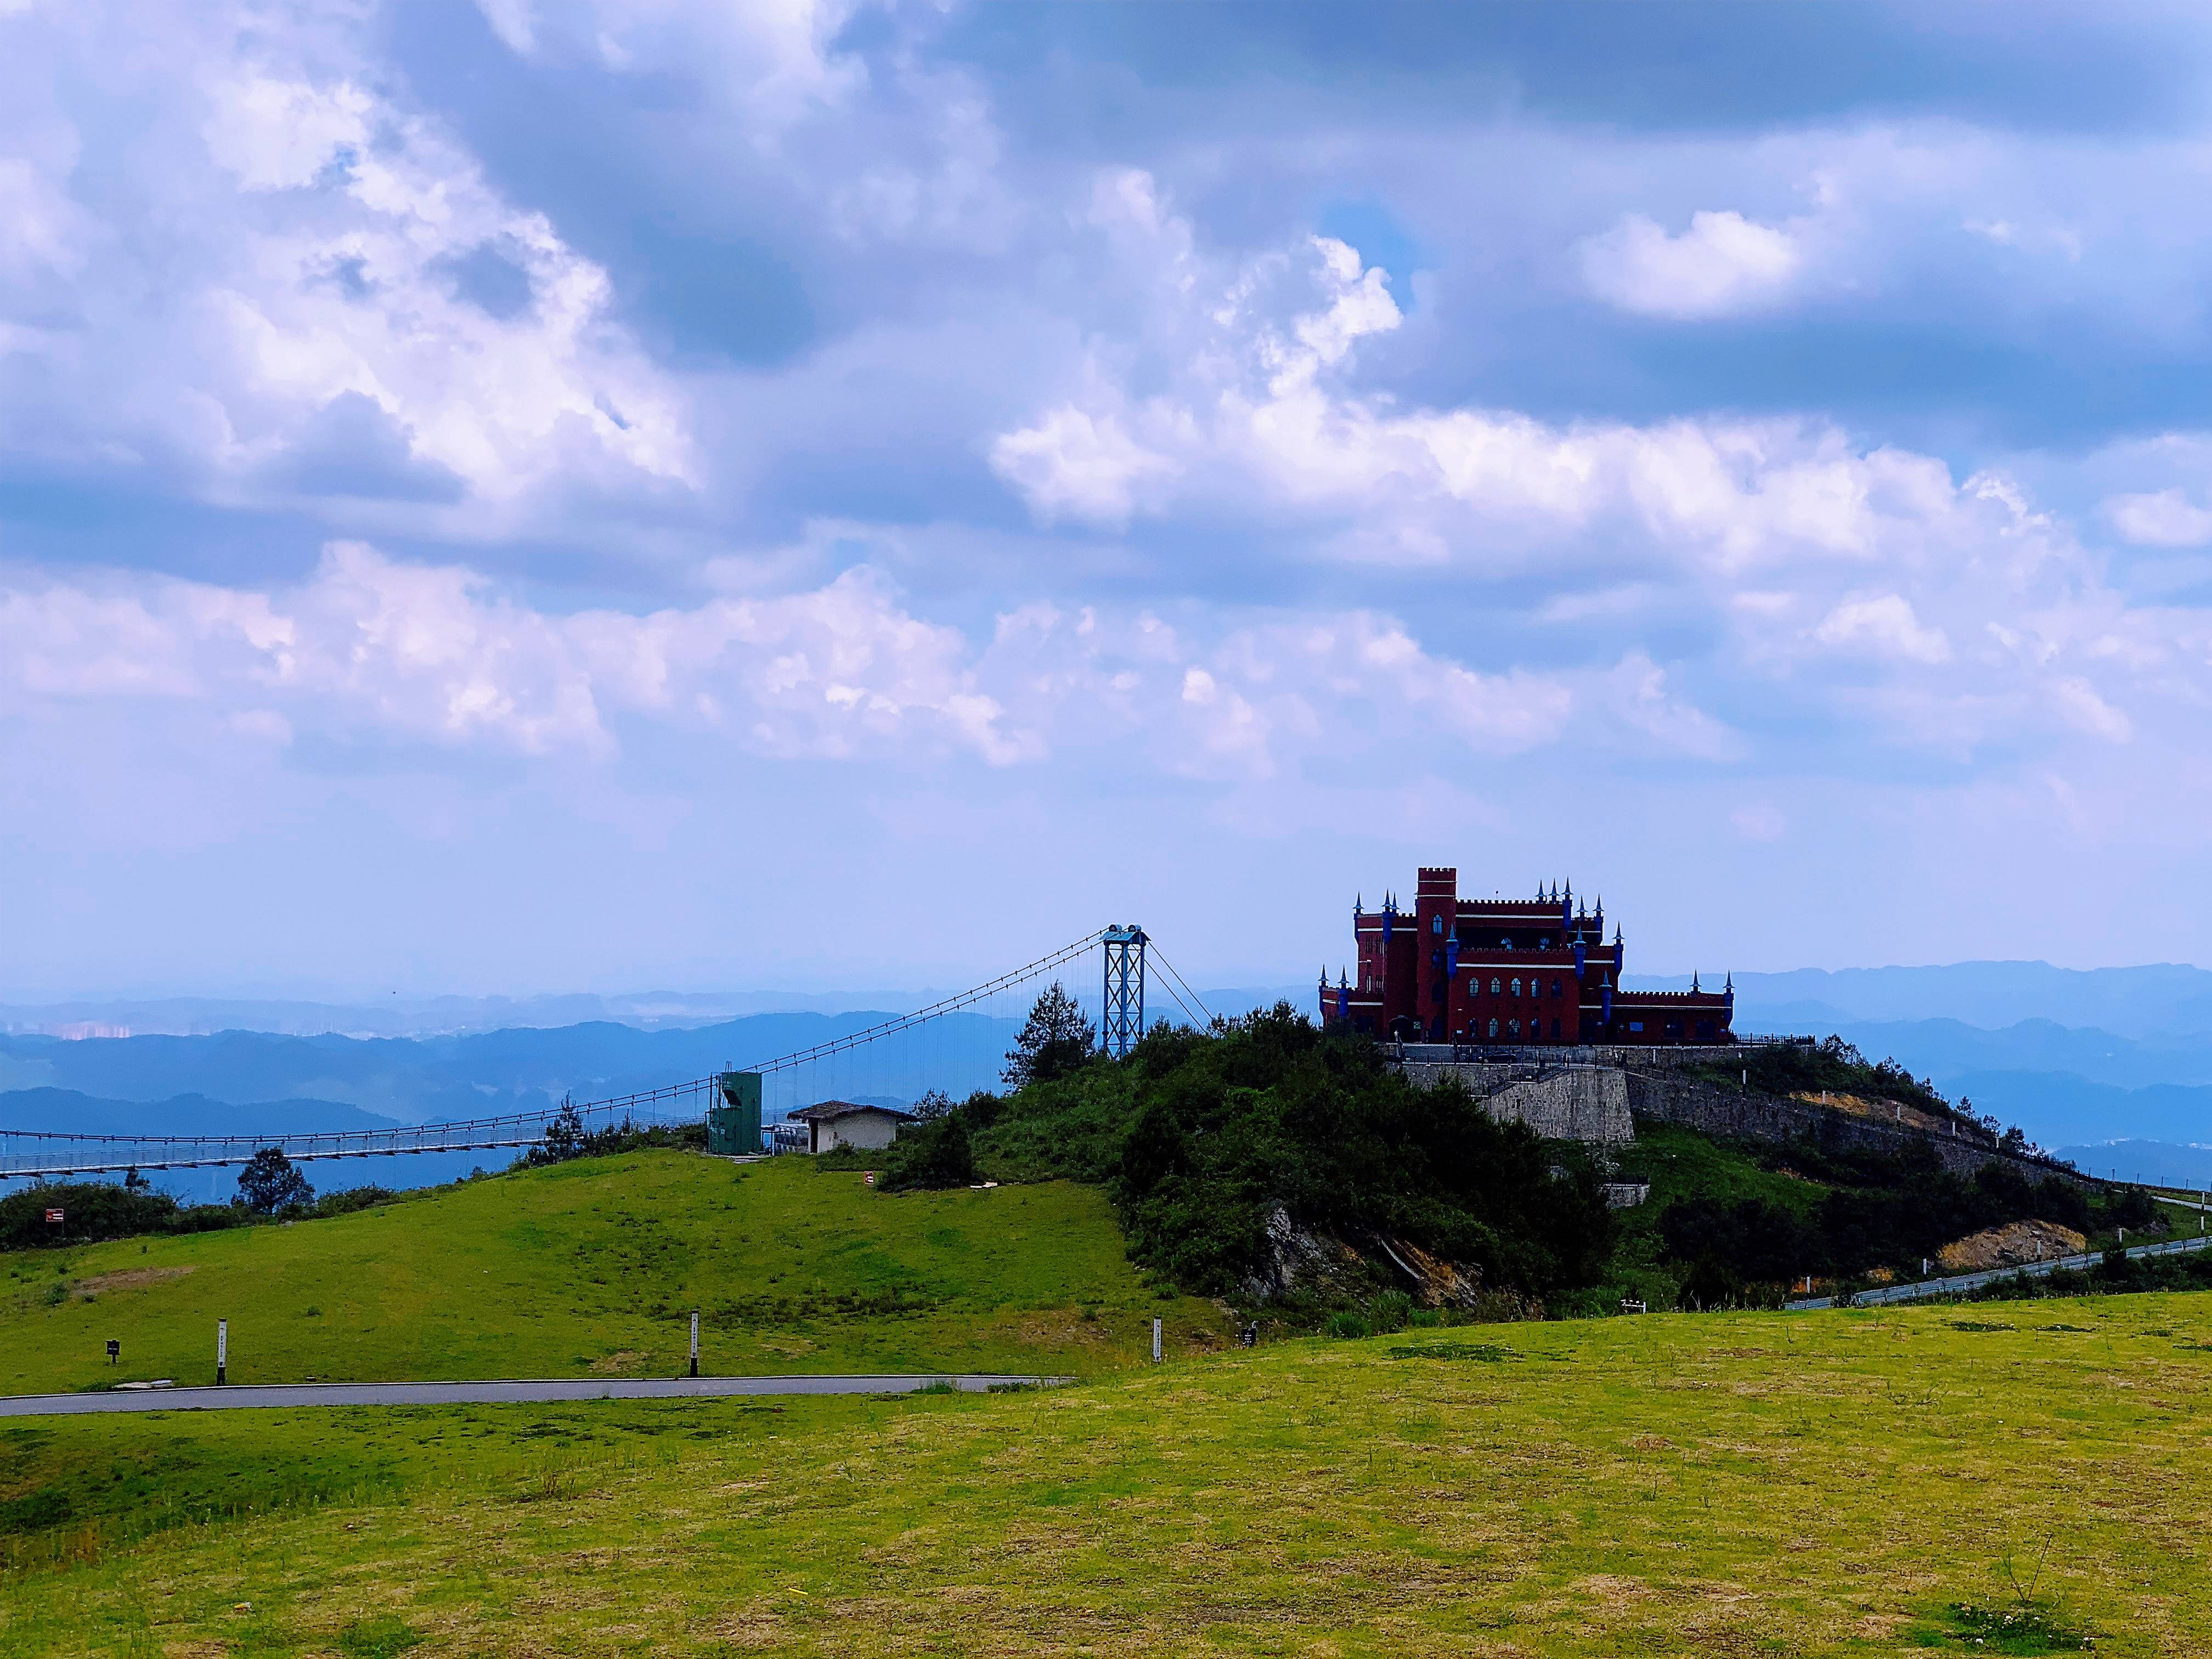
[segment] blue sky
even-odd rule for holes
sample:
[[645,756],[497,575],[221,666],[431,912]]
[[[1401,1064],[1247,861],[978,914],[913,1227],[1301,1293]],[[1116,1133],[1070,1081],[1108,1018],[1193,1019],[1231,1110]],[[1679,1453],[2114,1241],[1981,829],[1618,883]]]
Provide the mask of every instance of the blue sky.
[[1345,955],[1348,902],[1449,860],[1469,889],[1602,890],[1650,972],[2036,957],[2074,965],[2208,958],[2212,675],[2208,31],[2195,9],[1836,5],[1380,7],[810,3],[710,8],[604,0],[179,8],[14,0],[0,25],[0,996],[949,983],[1123,917],[1146,921],[1191,975],[1293,977]]

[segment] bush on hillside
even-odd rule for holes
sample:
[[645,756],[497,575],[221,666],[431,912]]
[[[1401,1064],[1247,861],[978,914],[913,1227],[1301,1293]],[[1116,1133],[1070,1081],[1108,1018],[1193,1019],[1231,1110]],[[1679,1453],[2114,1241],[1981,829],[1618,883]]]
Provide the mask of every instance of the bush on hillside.
[[948,1104],[946,1112],[907,1128],[883,1156],[878,1186],[882,1190],[944,1188],[968,1186],[976,1179],[971,1139],[963,1118]]

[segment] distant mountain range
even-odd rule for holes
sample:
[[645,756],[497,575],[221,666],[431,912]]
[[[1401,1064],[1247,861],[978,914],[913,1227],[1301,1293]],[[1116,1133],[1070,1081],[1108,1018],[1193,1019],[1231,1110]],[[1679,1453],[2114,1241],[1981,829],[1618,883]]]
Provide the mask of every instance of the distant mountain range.
[[[385,1036],[228,1028],[192,1034],[67,1037],[20,1030],[0,1035],[0,1127],[61,1127],[91,1133],[254,1133],[284,1123],[325,1128],[478,1116],[651,1090],[852,1035],[890,1016],[884,1008],[785,1008],[708,1020],[706,1010],[771,993],[516,1000],[441,999],[386,1011],[392,1021],[507,1019],[496,1028]],[[2177,965],[2077,971],[2037,963],[1972,963],[1948,966],[1736,975],[1739,1031],[1838,1035],[1873,1058],[1887,1057],[2092,1168],[2149,1159],[2179,1179],[2211,1178],[2212,972]],[[988,1012],[967,1012],[769,1080],[769,1115],[825,1097],[911,1099],[930,1086],[957,1095],[994,1085],[1018,1027],[1014,999]],[[302,1027],[343,1020],[367,1026],[374,1011],[358,1005],[219,1003],[179,1000],[160,1004],[88,1003],[0,1011],[0,1018],[116,1028],[143,1016],[178,1024],[259,1009]],[[1311,988],[1258,986],[1201,992],[1206,1012],[1240,1012],[1285,998],[1310,1011]],[[556,1016],[584,1005],[629,1017],[559,1021]],[[1630,976],[1631,985],[1679,988],[1689,980]],[[1181,1012],[1155,990],[1152,1010]],[[916,1000],[882,998],[893,1012]]]
[[[43,1004],[0,1004],[0,1035],[58,1036],[69,1040],[151,1036],[210,1036],[234,1030],[297,1036],[428,1037],[611,1022],[642,1030],[696,1029],[757,1014],[908,1012],[957,994],[951,990],[925,988],[919,991],[650,993],[619,995],[574,994],[525,998],[480,997],[391,998],[383,1002],[189,998],[81,1000]],[[1200,991],[1206,1012],[1241,1012],[1286,998],[1304,1011],[1314,1007],[1315,988],[1255,986]],[[1181,1017],[1175,1000],[1156,982],[1153,1006]],[[1088,990],[1088,980],[1070,989]]]
[[[1970,962],[1939,966],[1735,974],[1740,1028],[1751,1017],[1768,1029],[1827,1030],[1839,1023],[1905,1022],[1943,1018],[1987,1029],[2000,1029],[2040,1018],[2066,1027],[2094,1028],[2131,1038],[2212,1034],[2212,971],[2181,963],[2081,970],[2063,969],[2039,962]],[[1631,974],[1626,983],[1647,988],[1687,988],[1689,975],[1649,977]],[[1715,974],[1703,976],[1709,986],[1722,977]]]

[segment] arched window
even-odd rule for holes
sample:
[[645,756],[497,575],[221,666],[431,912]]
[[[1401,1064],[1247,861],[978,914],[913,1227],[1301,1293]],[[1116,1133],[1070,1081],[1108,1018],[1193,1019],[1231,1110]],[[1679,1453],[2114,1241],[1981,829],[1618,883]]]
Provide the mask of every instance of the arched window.
[[1551,1034],[1553,1040],[1559,1041],[1561,1037],[1561,1021],[1557,1018],[1553,1018],[1551,1023]]
[[1520,1033],[1520,1023],[1516,1018],[1510,1022],[1510,1031],[1511,1035],[1517,1037]]
[[1499,1034],[1499,1027],[1498,1020],[1493,1018],[1489,1021],[1488,1027],[1488,1036],[1494,1040]]
[[1432,933],[1441,936],[1443,932],[1443,919],[1440,913],[1432,917]]
[[1555,977],[1552,982],[1551,994],[1553,998],[1559,998],[1563,994],[1562,987],[1562,981],[1559,978]]
[[1518,998],[1522,993],[1522,981],[1516,977],[1512,980],[1510,988],[1512,996]]
[[1490,991],[1492,995],[1499,994],[1501,990],[1501,981],[1496,977],[1492,977],[1490,987]]

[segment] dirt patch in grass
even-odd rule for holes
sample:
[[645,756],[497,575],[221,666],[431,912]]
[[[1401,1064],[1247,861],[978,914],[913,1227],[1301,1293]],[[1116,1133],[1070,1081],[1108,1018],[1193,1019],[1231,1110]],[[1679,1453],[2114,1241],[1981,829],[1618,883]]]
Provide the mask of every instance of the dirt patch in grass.
[[184,1278],[197,1271],[193,1265],[166,1267],[150,1267],[111,1272],[76,1281],[76,1291],[88,1295],[138,1287]]

